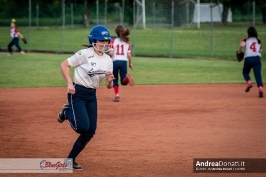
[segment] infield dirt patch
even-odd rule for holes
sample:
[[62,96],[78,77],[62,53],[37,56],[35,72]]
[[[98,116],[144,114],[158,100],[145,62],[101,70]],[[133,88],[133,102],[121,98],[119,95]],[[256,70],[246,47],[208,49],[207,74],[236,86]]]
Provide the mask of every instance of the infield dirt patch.
[[[249,93],[244,92],[245,84],[229,84],[213,85],[199,85],[135,86],[120,87],[121,102],[113,102],[114,95],[113,90],[109,90],[103,87],[97,89],[98,107],[98,128],[94,137],[77,158],[77,162],[85,168],[81,171],[76,171],[72,174],[1,174],[0,176],[53,176],[104,177],[111,176],[120,177],[124,176],[131,177],[141,176],[145,177],[170,176],[262,176],[266,174],[208,174],[204,173],[200,174],[193,173],[193,158],[266,158],[266,98],[258,98],[257,88],[253,87]],[[18,88],[14,89],[0,89],[0,143],[0,158],[63,158],[67,156],[78,136],[71,128],[67,121],[61,124],[57,122],[57,114],[66,101],[66,88]]]

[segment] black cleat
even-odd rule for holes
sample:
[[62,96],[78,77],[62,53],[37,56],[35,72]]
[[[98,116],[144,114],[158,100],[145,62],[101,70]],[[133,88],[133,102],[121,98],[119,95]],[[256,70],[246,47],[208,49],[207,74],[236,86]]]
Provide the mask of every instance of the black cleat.
[[259,88],[259,97],[262,98],[263,96],[263,87],[261,85]]
[[73,162],[73,169],[78,170],[82,170],[84,168],[82,166],[75,162]]
[[58,122],[60,123],[64,122],[67,118],[65,112],[65,111],[70,109],[69,104],[65,104],[62,109],[58,114]]
[[259,98],[262,98],[263,96],[263,92],[261,91],[259,91]]

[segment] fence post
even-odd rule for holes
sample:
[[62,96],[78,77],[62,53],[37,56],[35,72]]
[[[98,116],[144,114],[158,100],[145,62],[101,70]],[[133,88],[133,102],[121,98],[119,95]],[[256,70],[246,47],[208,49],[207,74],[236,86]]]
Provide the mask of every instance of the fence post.
[[211,40],[210,42],[211,50],[211,58],[213,58],[213,52],[214,54],[213,49],[213,16],[212,9],[215,5],[214,6],[211,0],[210,5],[210,14],[211,20],[210,24],[211,28],[211,38],[210,36]]
[[96,0],[96,15],[97,25],[99,25],[99,0]]
[[39,10],[39,6],[37,2],[36,7],[36,27],[38,27],[38,22]]
[[253,3],[253,25],[255,28],[255,5],[256,7],[255,2],[254,0],[253,1],[252,5]]
[[62,27],[62,53],[64,50],[64,38],[65,24],[65,0],[62,0],[62,22],[63,20]]
[[133,53],[132,51],[134,57],[135,55],[135,46],[136,42],[135,38],[137,37],[135,37],[136,31],[136,11],[135,13],[136,9],[136,3],[137,2],[133,1],[133,42],[134,40]]
[[153,26],[156,27],[156,9],[155,2],[152,2],[153,16]]
[[122,0],[122,18],[121,16],[122,20],[122,26],[124,22],[124,10],[125,6],[124,8],[125,0]]
[[142,15],[143,21],[143,29],[146,29],[146,18],[145,5],[145,0],[142,0],[142,13],[143,17]]
[[104,23],[106,27],[107,24],[107,4],[108,0],[105,0],[105,22]]
[[197,28],[200,29],[200,0],[197,0]]
[[171,7],[172,5],[171,10],[171,30],[172,28],[171,35],[171,46],[170,49],[171,47],[171,52],[170,57],[174,56],[173,55],[173,50],[174,36],[173,32],[174,30],[174,1],[172,1],[172,3]]
[[28,50],[30,53],[31,49],[31,0],[29,0],[29,27],[28,31],[29,39],[29,46],[28,44],[29,48]]
[[189,3],[191,2],[187,1],[186,4],[186,25],[189,25]]
[[71,5],[71,23],[73,29],[74,27],[74,14],[73,7],[73,3],[69,4]]

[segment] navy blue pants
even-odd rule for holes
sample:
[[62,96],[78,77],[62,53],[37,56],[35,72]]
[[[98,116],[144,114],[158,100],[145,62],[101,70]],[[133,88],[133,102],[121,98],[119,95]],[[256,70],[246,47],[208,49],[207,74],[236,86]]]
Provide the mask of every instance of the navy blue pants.
[[127,72],[127,61],[126,61],[117,60],[113,62],[113,74],[116,79],[113,82],[113,86],[119,86],[118,81],[118,73],[120,76],[120,82],[122,85],[126,85],[128,84],[123,84],[122,81],[126,76]]
[[15,45],[20,52],[22,50],[20,46],[19,45],[19,38],[15,37],[17,38],[13,38],[12,40],[8,45],[8,50],[11,54],[12,52],[12,46]]
[[66,116],[73,130],[80,134],[80,135],[77,139],[68,157],[69,158],[73,158],[73,162],[77,156],[84,148],[94,135],[97,127],[97,106],[96,89],[93,89],[87,88],[83,86],[75,84],[74,86],[76,91],[74,95],[68,94],[68,100],[70,108],[71,109],[66,111]]
[[245,58],[243,70],[243,74],[245,81],[250,80],[250,78],[249,74],[252,68],[253,68],[253,70],[256,81],[258,87],[261,86],[263,86],[262,78],[261,73],[261,66],[262,68],[261,59],[259,56],[254,56],[256,57],[249,57]]

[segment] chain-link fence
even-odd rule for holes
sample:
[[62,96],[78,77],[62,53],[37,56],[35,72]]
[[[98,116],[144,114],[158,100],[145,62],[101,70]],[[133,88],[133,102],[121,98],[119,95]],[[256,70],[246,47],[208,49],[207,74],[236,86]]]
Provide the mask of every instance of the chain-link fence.
[[144,18],[143,12],[144,10],[142,4],[137,2],[135,7],[135,13],[136,19],[135,23],[136,27],[141,27],[139,28],[146,27],[150,28],[163,27],[174,27],[189,26],[194,25],[192,20],[193,18],[193,13],[195,5],[196,4],[191,1],[168,1],[157,0],[153,1],[149,1],[145,3],[145,24],[143,24],[143,16]]
[[[197,16],[200,15],[200,22],[211,22],[211,16],[210,12],[212,8],[213,22],[221,22],[222,18],[223,4],[218,2],[214,3],[210,1],[210,3],[201,3],[198,7],[197,1],[191,0],[176,0],[168,1],[158,0],[148,1],[144,4],[145,8],[143,8],[143,4],[136,0],[134,3],[134,8],[135,8],[134,12],[136,18],[135,23],[136,27],[172,27],[172,22],[174,27],[190,26],[197,25]],[[266,21],[266,2],[262,5],[258,5],[253,1],[249,1],[241,5],[231,5],[228,12],[227,22],[252,22],[254,26],[257,22],[259,24],[263,22],[265,25]],[[142,14],[145,10],[145,24],[142,23],[144,15]],[[197,11],[199,6],[199,15]]]
[[[256,1],[249,1],[241,5],[230,5],[227,11],[224,22],[223,19],[223,4],[218,1],[215,3],[202,3],[198,4],[197,1],[189,0],[174,0],[170,1],[156,0],[146,2],[144,6],[139,0],[134,3],[134,29],[136,32],[134,39],[135,48],[134,52],[139,55],[153,55],[171,57],[196,57],[198,56],[214,58],[234,58],[235,51],[236,51],[241,40],[247,36],[246,31],[249,26],[256,26],[261,41],[266,41],[266,5],[259,5],[254,2]],[[150,48],[142,42],[143,39],[147,39],[147,43],[156,43],[158,47],[151,46]],[[146,29],[147,34],[142,34],[140,29]],[[262,51],[265,57],[266,51]],[[154,28],[153,32],[149,31]],[[149,35],[149,37],[144,36]]]
[[[266,43],[266,3],[261,5],[256,4],[255,1],[249,1],[241,5],[232,5],[228,10],[227,23],[222,22],[223,5],[218,3],[202,3],[198,6],[197,1],[189,0],[175,0],[171,1],[159,0],[134,0],[131,4],[124,0],[114,3],[109,0],[96,0],[90,8],[88,15],[88,25],[86,29],[84,26],[84,14],[89,1],[70,2],[66,0],[56,1],[50,4],[29,0],[29,3],[21,4],[19,13],[12,13],[12,9],[16,9],[17,3],[8,3],[3,4],[0,14],[0,32],[1,36],[0,45],[1,49],[6,49],[7,44],[10,39],[8,35],[8,29],[11,18],[16,18],[19,27],[28,40],[28,45],[24,47],[29,51],[38,50],[65,52],[64,51],[72,52],[78,49],[80,43],[88,43],[87,38],[90,28],[96,25],[106,25],[114,37],[114,27],[120,23],[131,29],[131,38],[132,54],[137,55],[175,57],[198,57],[225,58],[232,58],[239,43],[246,36],[246,29],[253,24],[257,29],[262,43]],[[45,41],[49,41],[49,45],[43,45]],[[266,56],[266,50],[263,50],[263,55]]]

